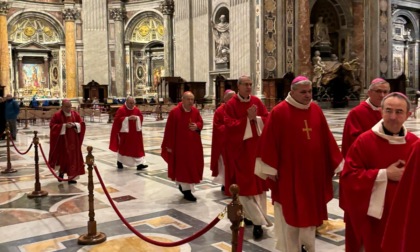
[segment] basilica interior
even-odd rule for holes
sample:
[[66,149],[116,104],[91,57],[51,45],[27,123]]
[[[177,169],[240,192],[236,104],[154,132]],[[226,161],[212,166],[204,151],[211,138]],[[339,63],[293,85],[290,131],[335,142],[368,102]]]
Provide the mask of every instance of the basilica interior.
[[[8,147],[6,141],[0,141],[0,171],[11,168],[15,171],[0,175],[0,251],[231,251],[231,222],[225,217],[206,233],[187,243],[172,247],[156,246],[141,239],[122,222],[115,209],[141,234],[159,242],[175,242],[189,237],[204,228],[232,201],[222,193],[220,184],[214,182],[209,169],[213,113],[226,89],[237,90],[237,79],[244,74],[252,77],[254,94],[270,109],[284,99],[290,89],[290,83],[294,76],[305,75],[313,82],[314,100],[322,107],[334,136],[340,147],[344,121],[350,109],[364,99],[371,80],[379,76],[388,80],[392,90],[405,93],[413,103],[413,116],[405,123],[408,130],[420,136],[420,115],[416,109],[420,95],[420,2],[415,0],[286,0],[193,0],[0,0],[0,97],[12,94],[21,106],[17,139]],[[92,223],[87,175],[81,176],[77,184],[59,183],[48,168],[41,152],[49,153],[49,118],[60,106],[54,102],[67,98],[71,100],[75,109],[82,115],[88,127],[83,145],[83,156],[88,154],[87,147],[92,145],[96,166],[105,186],[101,185],[98,175],[93,171],[95,220],[97,232],[102,232],[107,239],[97,244],[80,245],[78,241]],[[184,90],[193,92],[204,120],[202,138],[205,162],[203,181],[196,186],[197,203],[185,201],[175,185],[167,176],[167,165],[159,154],[168,111],[179,101]],[[148,168],[139,172],[132,167],[121,170],[116,169],[116,154],[108,150],[112,116],[127,96],[133,96],[145,116],[143,134]],[[343,212],[338,205],[338,178],[333,180],[335,192],[334,199],[328,203],[329,221],[317,231],[316,251],[344,251],[344,233]],[[276,251],[273,227],[264,227],[264,237],[259,240],[252,239],[252,229],[245,228],[242,251]],[[47,196],[29,197],[34,190],[36,157],[39,157],[39,181]],[[32,146],[35,130],[39,141],[39,151]],[[273,219],[273,207],[268,199],[268,214]],[[95,99],[97,108],[90,104]],[[30,104],[37,103],[37,110]]]

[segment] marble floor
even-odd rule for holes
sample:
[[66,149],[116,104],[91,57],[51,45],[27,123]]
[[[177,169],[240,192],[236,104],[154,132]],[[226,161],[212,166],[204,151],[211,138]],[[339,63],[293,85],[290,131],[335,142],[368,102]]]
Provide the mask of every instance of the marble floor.
[[[217,225],[202,236],[184,245],[170,248],[158,247],[145,242],[139,238],[123,224],[109,202],[97,177],[94,173],[94,202],[97,231],[105,234],[107,238],[105,242],[95,245],[77,245],[79,236],[87,233],[88,213],[89,204],[88,199],[87,176],[81,176],[78,184],[59,183],[51,173],[40,154],[40,178],[42,190],[49,192],[47,197],[30,199],[26,195],[34,190],[34,147],[25,155],[21,155],[12,147],[10,151],[12,167],[18,172],[9,174],[0,174],[0,251],[122,251],[230,251],[230,221],[225,217]],[[203,228],[222,212],[230,199],[221,194],[220,185],[213,183],[209,168],[212,130],[212,113],[204,110],[202,114],[205,123],[202,138],[205,157],[205,166],[204,179],[196,188],[197,202],[193,203],[185,200],[172,181],[167,178],[167,166],[160,156],[160,147],[164,131],[165,121],[156,121],[153,115],[145,116],[143,130],[148,168],[139,172],[133,167],[127,167],[122,170],[116,170],[116,154],[108,150],[109,136],[111,125],[107,123],[107,115],[103,115],[101,122],[87,118],[87,131],[83,146],[83,155],[87,154],[87,147],[92,146],[96,165],[114,203],[124,217],[137,231],[157,241],[170,242],[186,238]],[[341,220],[344,212],[338,207],[337,191],[335,197],[328,205],[330,223],[316,239],[317,251],[344,251],[344,227]],[[33,140],[33,131],[38,131],[40,145],[47,155],[49,151],[49,132],[48,123],[39,122],[26,129],[20,124],[15,146],[21,152],[26,151]],[[273,228],[264,228],[265,233],[261,240],[255,241],[252,237],[252,228],[245,229],[243,251],[276,251]],[[340,145],[343,125],[349,109],[325,109],[324,112],[338,144]],[[410,118],[406,124],[409,130],[420,136],[420,119]],[[0,141],[0,170],[6,170],[6,142]],[[269,216],[273,217],[273,209],[269,200],[268,207]],[[339,181],[334,179],[335,189]]]

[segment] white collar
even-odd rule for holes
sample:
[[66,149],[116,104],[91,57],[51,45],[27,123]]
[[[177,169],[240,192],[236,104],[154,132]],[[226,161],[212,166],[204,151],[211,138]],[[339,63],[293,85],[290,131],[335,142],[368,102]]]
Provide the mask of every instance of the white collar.
[[250,94],[247,98],[242,98],[242,97],[238,92],[237,96],[241,103],[242,102],[250,102],[251,96]]
[[191,109],[187,110],[184,106],[185,105],[181,104],[184,111],[187,112],[191,112]]
[[287,97],[286,97],[285,101],[291,105],[299,109],[301,109],[305,110],[309,109],[310,105],[311,105],[312,101],[306,105],[299,103],[290,95],[290,92],[289,92]]
[[380,110],[380,107],[377,107],[371,103],[370,99],[369,97],[366,101],[368,104],[372,109],[373,110],[378,111],[376,110]]
[[391,144],[405,144],[406,142],[407,130],[404,125],[402,126],[403,130],[403,136],[396,135],[396,136],[387,135],[384,133],[383,124],[383,119],[381,119],[377,124],[372,127],[372,131],[378,136],[386,140]]

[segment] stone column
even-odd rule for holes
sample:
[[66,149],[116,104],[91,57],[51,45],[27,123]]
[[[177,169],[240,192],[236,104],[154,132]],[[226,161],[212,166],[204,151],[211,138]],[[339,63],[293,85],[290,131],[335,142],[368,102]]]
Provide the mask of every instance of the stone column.
[[67,98],[75,98],[77,95],[76,72],[77,68],[76,61],[76,40],[75,27],[76,29],[75,21],[79,16],[79,11],[73,7],[75,5],[65,5],[65,9],[63,11],[63,17],[65,21],[65,34],[66,38],[65,41],[66,63],[66,94]]
[[18,75],[19,73],[18,86],[19,88],[23,88],[24,87],[23,72],[23,58],[24,57],[20,56],[18,58]]
[[297,58],[296,62],[299,65],[295,66],[296,71],[294,75],[302,75],[310,77],[312,71],[311,60],[310,62],[311,57],[310,38],[310,8],[308,0],[299,0],[297,8],[296,7],[297,13],[296,37]]
[[7,2],[3,1],[4,2],[0,2],[0,85],[5,86],[5,91],[4,89],[5,94],[11,93],[10,80],[10,75],[9,77],[10,69],[10,63],[8,43],[7,19],[7,14],[10,7]]
[[124,41],[124,22],[125,10],[122,8],[115,8],[110,10],[110,14],[111,18],[115,21],[115,75],[116,89],[117,93],[113,95],[120,96],[126,96],[127,91],[125,87],[125,81],[126,83],[125,74],[125,64]]
[[46,85],[49,89],[50,88],[49,75],[49,65],[48,58],[46,55],[44,58],[44,71],[46,83]]
[[161,5],[162,12],[164,17],[164,29],[165,27],[164,36],[164,72],[165,70],[164,76],[174,76],[174,46],[173,39],[174,33],[173,28],[174,0],[164,0]]

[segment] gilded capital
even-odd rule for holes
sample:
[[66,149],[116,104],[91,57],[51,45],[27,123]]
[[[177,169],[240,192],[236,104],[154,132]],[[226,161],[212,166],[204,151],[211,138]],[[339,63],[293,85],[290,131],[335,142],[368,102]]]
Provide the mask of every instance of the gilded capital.
[[4,2],[0,2],[0,15],[7,15],[8,12],[10,8],[9,4],[7,2],[3,1]]
[[161,10],[164,15],[173,15],[174,11],[174,1],[172,0],[164,0],[161,4]]
[[77,9],[73,8],[67,8],[62,11],[64,20],[67,21],[73,21],[79,18],[80,17],[80,13]]
[[115,20],[116,21],[120,21],[124,20],[125,16],[126,13],[124,9],[120,8],[113,8],[115,9],[110,9],[110,14],[111,18]]

